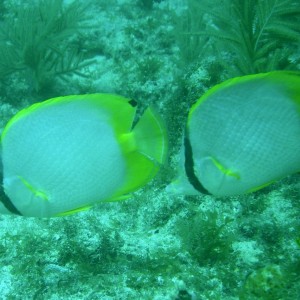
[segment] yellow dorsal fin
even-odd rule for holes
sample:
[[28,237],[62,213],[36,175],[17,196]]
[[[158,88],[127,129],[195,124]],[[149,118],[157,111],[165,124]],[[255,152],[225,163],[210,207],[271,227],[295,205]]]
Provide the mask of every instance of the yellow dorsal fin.
[[297,111],[298,111],[300,115],[300,72],[292,71],[274,71],[276,72],[272,72],[268,73],[268,77],[265,78],[269,80],[269,81],[273,83],[277,86],[281,86],[284,90],[283,92],[285,92],[289,95],[291,100],[295,103],[297,107]]
[[33,113],[39,109],[46,109],[51,106],[58,106],[62,104],[70,103],[75,102],[80,102],[84,105],[88,105],[93,108],[95,108],[95,112],[98,110],[102,111],[106,110],[112,126],[113,126],[117,134],[121,134],[127,131],[130,131],[135,114],[136,110],[135,106],[133,101],[124,97],[112,94],[102,94],[73,95],[54,98],[38,103],[34,104],[29,107],[22,110],[8,122],[2,134],[2,139],[4,138],[7,131],[13,124],[29,114]]
[[[91,94],[86,96],[85,102],[86,101],[102,110],[105,109],[109,113],[111,120],[111,124],[115,130],[117,136],[118,135],[130,132],[135,115],[136,111],[136,103],[132,100],[117,95],[111,94]],[[84,95],[79,97],[84,97]]]
[[269,83],[274,84],[274,86],[282,88],[282,92],[289,95],[291,100],[296,104],[298,111],[300,115],[300,72],[296,71],[275,71],[267,73],[253,74],[240,77],[231,78],[221,83],[216,85],[207,91],[192,107],[189,114],[188,120],[188,124],[189,124],[193,114],[193,112],[216,92],[231,86],[245,82],[258,80],[262,82],[264,81]]

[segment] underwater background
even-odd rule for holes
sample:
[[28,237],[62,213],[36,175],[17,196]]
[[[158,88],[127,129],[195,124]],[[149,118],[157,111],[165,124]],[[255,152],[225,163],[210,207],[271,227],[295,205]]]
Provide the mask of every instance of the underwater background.
[[112,0],[65,1],[59,0],[25,1],[0,1],[0,114],[1,130],[15,113],[33,103],[57,96],[103,92],[115,93],[137,101],[141,111],[150,105],[154,106],[162,116],[168,128],[169,140],[168,160],[154,180],[126,201],[98,204],[88,211],[60,218],[42,219],[0,215],[0,299],[144,299],[165,300],[240,299],[300,299],[300,173],[290,176],[252,194],[232,197],[216,197],[208,195],[178,196],[168,194],[164,189],[176,176],[182,137],[189,108],[209,88],[231,77],[275,70],[300,70],[300,2],[291,0]]

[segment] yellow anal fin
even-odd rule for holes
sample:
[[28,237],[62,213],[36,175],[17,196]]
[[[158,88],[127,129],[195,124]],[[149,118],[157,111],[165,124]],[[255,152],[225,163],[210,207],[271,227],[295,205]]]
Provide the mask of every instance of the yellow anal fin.
[[259,186],[252,188],[246,191],[246,193],[250,193],[255,192],[264,188],[277,181],[275,180],[268,182]]
[[159,169],[160,165],[142,154],[137,152],[133,152],[126,155],[126,159],[128,166],[126,182],[122,187],[111,199],[118,199],[122,195],[130,193],[134,191],[148,183],[155,176]]
[[100,201],[103,202],[115,202],[127,200],[131,198],[133,196],[130,194],[123,194],[125,195],[116,196],[108,199],[104,201]]
[[90,205],[86,205],[88,206],[85,206],[71,210],[56,214],[55,216],[59,217],[62,216],[66,216],[74,214],[80,212],[85,211],[91,208],[92,206]]

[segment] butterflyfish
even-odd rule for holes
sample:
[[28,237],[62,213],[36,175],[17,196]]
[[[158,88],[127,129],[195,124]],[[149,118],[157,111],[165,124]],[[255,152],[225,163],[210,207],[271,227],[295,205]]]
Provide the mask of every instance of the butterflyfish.
[[170,185],[172,190],[177,189],[190,194],[194,191],[219,196],[225,196],[238,195],[253,192],[289,175],[300,171],[300,72],[275,71],[272,72],[233,78],[211,88],[191,107],[188,117],[183,145],[183,160],[182,167],[185,171],[182,178]]
[[75,95],[55,98],[33,105],[18,112],[7,124],[2,133],[1,139],[2,147],[3,181],[4,193],[1,198],[0,211],[6,213],[13,213],[25,216],[42,217],[48,217],[65,215],[90,208],[93,204],[104,201],[113,201],[122,199],[151,180],[157,173],[166,156],[167,146],[167,139],[164,124],[153,108],[149,107],[140,118],[136,121],[136,102],[116,95],[108,94],[91,94],[89,95]]

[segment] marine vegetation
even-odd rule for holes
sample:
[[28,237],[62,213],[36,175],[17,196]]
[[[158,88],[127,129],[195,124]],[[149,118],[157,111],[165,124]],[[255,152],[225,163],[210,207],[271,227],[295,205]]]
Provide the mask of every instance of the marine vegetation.
[[188,12],[181,22],[179,22],[182,34],[179,38],[179,43],[183,57],[188,61],[194,61],[205,57],[208,53],[212,53],[217,56],[219,62],[227,72],[229,77],[248,74],[264,72],[279,69],[287,69],[291,67],[290,62],[292,54],[297,51],[300,39],[300,29],[298,25],[300,20],[300,2],[296,0],[222,0],[217,6],[214,1],[206,0],[201,1],[195,0],[188,0]]
[[17,7],[9,14],[5,16],[0,28],[0,79],[4,78],[8,75],[18,72],[25,72],[24,77],[31,82],[35,90],[39,91],[46,87],[49,89],[49,82],[53,80],[55,76],[66,77],[73,73],[84,75],[79,71],[92,62],[85,60],[84,54],[78,41],[79,35],[83,29],[87,29],[86,22],[88,17],[86,11],[88,4],[82,5],[77,0],[66,6],[64,5],[62,0],[44,0],[37,3],[38,4],[22,5]]
[[179,220],[177,225],[178,229],[178,234],[181,240],[183,249],[188,252],[195,262],[202,266],[205,265],[211,265],[224,262],[230,257],[232,250],[232,243],[234,240],[234,236],[235,232],[233,226],[233,220],[226,216],[222,216],[217,210],[212,211],[200,211],[192,213],[192,216],[189,216],[188,220]]

